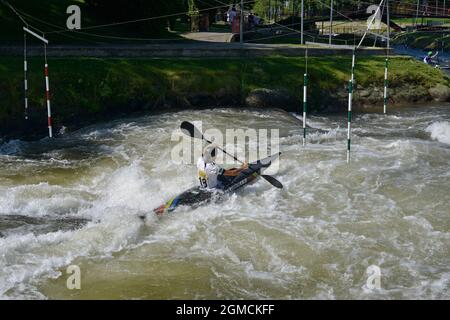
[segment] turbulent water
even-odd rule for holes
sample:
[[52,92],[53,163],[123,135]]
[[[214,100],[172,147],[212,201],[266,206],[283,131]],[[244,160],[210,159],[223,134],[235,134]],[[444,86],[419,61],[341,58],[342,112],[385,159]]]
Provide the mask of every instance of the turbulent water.
[[[64,299],[77,298],[172,299],[190,298],[359,299],[450,299],[450,110],[448,106],[397,111],[385,116],[378,114],[363,114],[354,116],[351,164],[346,163],[346,116],[311,117],[308,124],[312,127],[305,148],[301,142],[301,122],[292,115],[276,111],[244,111],[229,109],[184,112],[127,119],[89,127],[51,141],[47,139],[36,142],[10,141],[0,145],[0,298]],[[277,177],[285,187],[280,191],[261,179],[224,200],[194,209],[184,208],[161,219],[151,215],[145,224],[137,216],[150,211],[166,200],[196,183],[196,168],[192,165],[174,163],[171,159],[172,147],[171,135],[183,120],[203,120],[203,128],[279,128],[281,157]],[[79,265],[81,272],[81,289],[69,290],[66,286],[68,265]],[[380,288],[371,289],[366,271],[371,264],[380,267]]]

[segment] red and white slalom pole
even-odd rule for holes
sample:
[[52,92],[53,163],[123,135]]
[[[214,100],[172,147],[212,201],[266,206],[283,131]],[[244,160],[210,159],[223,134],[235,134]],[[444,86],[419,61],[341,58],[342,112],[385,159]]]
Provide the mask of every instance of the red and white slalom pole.
[[[51,110],[50,95],[49,78],[48,71],[47,54],[47,50],[48,40],[44,36],[46,35],[41,36],[27,27],[23,27],[23,30],[27,33],[31,35],[44,43],[44,50],[45,64],[44,69],[45,79],[46,99],[48,119],[48,123],[49,137],[51,138],[53,137],[52,122]],[[25,57],[24,69],[25,71],[25,81],[26,95],[28,87],[26,76],[27,72],[27,68],[26,55]],[[28,102],[26,96],[25,104],[25,108],[28,109]],[[25,52],[26,54],[26,47]],[[25,44],[26,46],[26,41]]]
[[46,55],[46,44],[44,45],[45,49],[45,65],[44,69],[45,75],[46,98],[47,107],[48,119],[48,123],[49,137],[51,138],[53,137],[52,122],[51,110],[50,93],[49,81],[48,66]]

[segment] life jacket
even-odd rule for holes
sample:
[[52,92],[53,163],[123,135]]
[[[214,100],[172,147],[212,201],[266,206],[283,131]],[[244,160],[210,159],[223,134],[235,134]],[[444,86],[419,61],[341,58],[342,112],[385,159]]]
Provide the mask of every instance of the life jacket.
[[200,187],[205,188],[209,187],[208,186],[208,182],[207,184],[208,177],[205,170],[206,170],[206,165],[203,159],[203,157],[200,157],[197,163],[198,174],[198,178],[200,183]]
[[202,188],[207,188],[211,189],[220,187],[220,176],[224,174],[224,169],[219,166],[213,162],[206,164],[202,156],[198,161],[197,165],[199,182]]

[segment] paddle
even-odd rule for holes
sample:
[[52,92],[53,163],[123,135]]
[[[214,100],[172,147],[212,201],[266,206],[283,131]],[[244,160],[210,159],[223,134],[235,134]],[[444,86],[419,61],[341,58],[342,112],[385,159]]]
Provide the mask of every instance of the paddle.
[[[205,138],[203,134],[191,123],[187,121],[183,121],[180,127],[182,130],[190,136],[194,138],[205,140],[207,143],[212,144],[212,142]],[[271,176],[267,175],[261,175],[262,177],[272,185],[277,188],[281,189],[284,187],[283,186],[278,180]],[[224,153],[230,156],[236,161],[237,161],[242,164],[244,163],[236,157],[226,152],[226,151],[219,147],[216,147]]]

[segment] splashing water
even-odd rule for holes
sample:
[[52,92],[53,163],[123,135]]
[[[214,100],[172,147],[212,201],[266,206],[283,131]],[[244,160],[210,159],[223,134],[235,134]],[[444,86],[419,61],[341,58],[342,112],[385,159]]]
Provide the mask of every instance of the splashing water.
[[[51,141],[47,139],[36,142],[14,141],[0,145],[0,298],[63,299],[77,298],[177,299],[188,298],[363,299],[424,298],[449,299],[450,273],[450,158],[449,135],[450,108],[445,107],[406,110],[388,115],[368,114],[354,117],[351,163],[346,163],[346,120],[345,116],[309,117],[308,144],[302,148],[302,124],[291,115],[277,111],[245,111],[234,109],[191,111],[121,120],[86,128]],[[184,208],[160,219],[152,216],[145,225],[137,215],[147,212],[196,183],[196,166],[175,164],[171,159],[171,134],[184,121],[202,120],[204,128],[280,128],[280,169],[276,176],[284,185],[284,190],[273,189],[264,179],[248,186],[219,203],[212,203],[196,209]],[[81,290],[68,290],[66,267],[72,264],[80,266],[82,277]],[[380,266],[382,287],[374,291],[367,290],[367,268],[372,265]]]
[[442,122],[441,121],[439,122],[435,122],[430,125],[425,130],[431,134],[431,138],[440,142],[450,145],[450,122],[446,121]]

